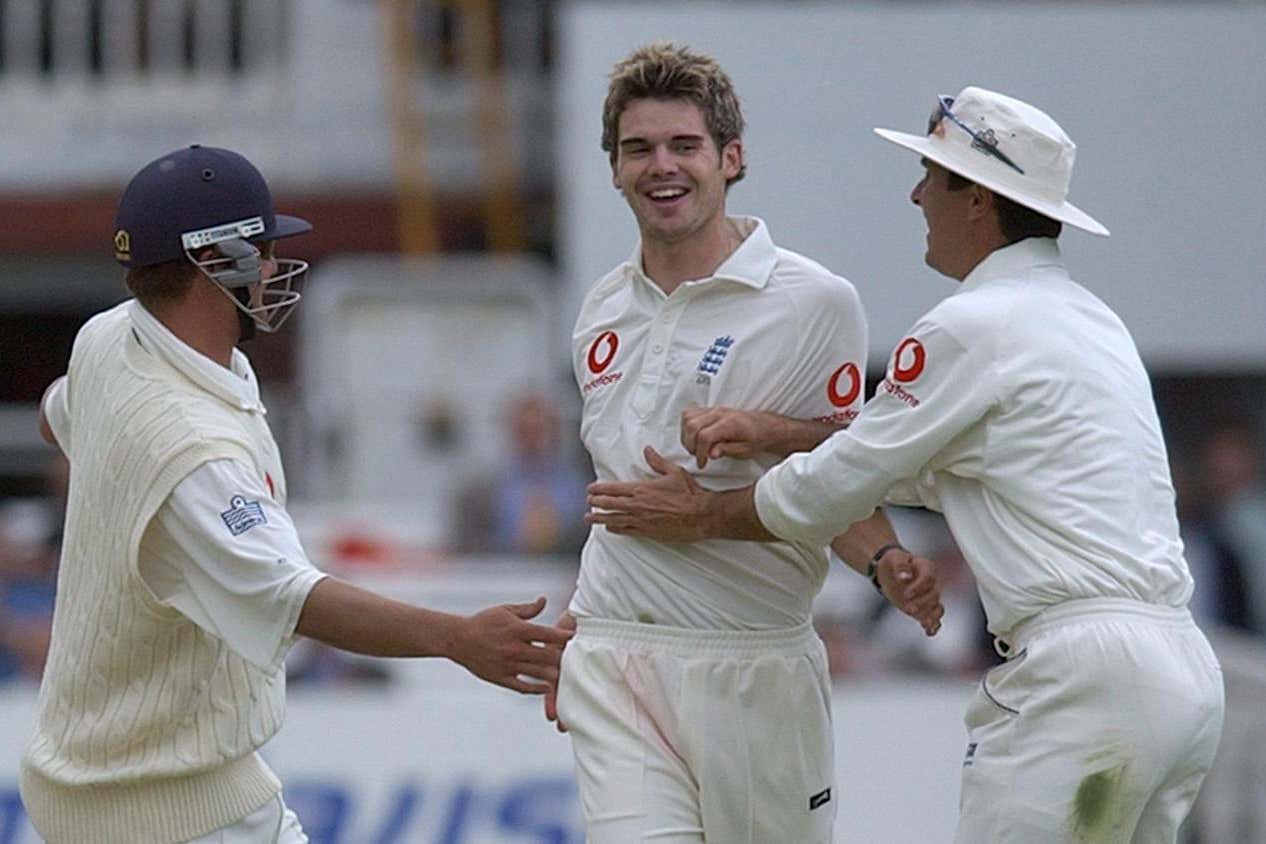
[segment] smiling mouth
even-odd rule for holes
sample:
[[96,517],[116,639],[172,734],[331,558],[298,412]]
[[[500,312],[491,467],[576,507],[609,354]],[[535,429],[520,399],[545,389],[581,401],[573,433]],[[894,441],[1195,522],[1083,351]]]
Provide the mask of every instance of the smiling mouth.
[[675,187],[671,188],[662,188],[649,191],[646,194],[653,202],[666,204],[677,200],[685,196],[689,192],[684,188]]

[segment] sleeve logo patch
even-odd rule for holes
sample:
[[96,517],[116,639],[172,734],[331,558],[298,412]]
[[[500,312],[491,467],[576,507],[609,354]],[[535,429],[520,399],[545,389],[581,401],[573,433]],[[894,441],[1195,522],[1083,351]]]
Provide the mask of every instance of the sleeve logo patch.
[[268,524],[260,504],[256,501],[247,501],[242,495],[235,495],[229,500],[230,508],[219,514],[233,536],[238,536],[259,525]]
[[590,371],[595,375],[600,375],[609,367],[614,358],[619,347],[618,335],[613,331],[608,330],[599,335],[590,346],[587,356],[587,364]]
[[847,407],[853,404],[861,393],[862,381],[859,369],[855,363],[848,362],[835,371],[829,379],[827,385],[827,394],[829,402],[836,407]]
[[926,353],[921,341],[909,336],[897,348],[893,356],[892,369],[892,379],[899,384],[908,384],[916,380],[923,372],[926,362]]
[[831,799],[831,789],[828,788],[809,797],[809,811],[813,811],[829,803]]
[[582,396],[587,397],[592,391],[618,382],[624,374],[620,371],[606,372],[613,361],[619,348],[619,338],[615,332],[608,330],[598,335],[589,348],[587,356],[587,365],[590,373],[596,376],[581,386]]
[[909,384],[917,380],[923,372],[927,361],[927,354],[922,342],[912,337],[906,337],[893,352],[888,376],[880,383],[878,390],[888,394],[912,408],[917,408],[921,403],[919,398],[905,389],[902,385]]

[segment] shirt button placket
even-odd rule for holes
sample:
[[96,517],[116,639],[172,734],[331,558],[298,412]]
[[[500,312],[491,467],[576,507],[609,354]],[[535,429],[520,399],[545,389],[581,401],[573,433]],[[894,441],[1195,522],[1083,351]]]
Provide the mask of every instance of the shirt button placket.
[[679,289],[661,307],[648,335],[641,376],[633,397],[632,408],[637,418],[646,419],[657,405],[657,398],[664,380],[664,371],[670,355],[665,353],[670,349],[676,326],[682,312],[681,295],[685,292]]

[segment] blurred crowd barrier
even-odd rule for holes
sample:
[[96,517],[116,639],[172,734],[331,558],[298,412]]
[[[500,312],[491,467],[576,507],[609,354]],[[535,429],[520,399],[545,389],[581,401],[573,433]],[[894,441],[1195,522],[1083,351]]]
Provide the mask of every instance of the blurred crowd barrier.
[[[295,689],[291,694],[286,725],[264,752],[286,784],[286,801],[299,813],[313,844],[363,844],[367,842],[425,842],[429,844],[580,844],[583,840],[568,740],[543,720],[538,701],[466,683],[454,667],[440,667],[399,688],[377,694]],[[957,772],[962,749],[955,725],[968,693],[961,685],[946,686],[914,678],[905,684],[895,680],[836,690],[834,709],[842,834],[855,841],[947,841],[956,811]],[[33,693],[0,695],[0,843],[35,844],[38,840],[22,815],[16,792],[16,764],[33,708]],[[885,712],[886,726],[875,723],[875,712]]]

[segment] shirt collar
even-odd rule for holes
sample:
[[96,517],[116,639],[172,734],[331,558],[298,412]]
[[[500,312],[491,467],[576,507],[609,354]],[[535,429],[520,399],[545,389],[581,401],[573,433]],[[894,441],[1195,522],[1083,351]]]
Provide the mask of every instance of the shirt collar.
[[997,249],[985,257],[963,280],[960,291],[978,287],[994,280],[1016,277],[1037,266],[1063,266],[1057,241],[1053,238],[1030,237]]
[[161,358],[198,386],[234,407],[247,411],[266,412],[260,398],[258,383],[246,355],[236,348],[232,350],[230,368],[226,369],[191,347],[173,333],[137,301],[129,302],[128,312],[133,326],[143,346]]
[[[720,280],[737,282],[757,289],[764,288],[775,268],[778,260],[777,251],[764,221],[757,217],[735,216],[726,218],[736,226],[743,237],[742,241],[710,277],[686,282],[682,287],[694,287]],[[642,261],[642,245],[640,239],[627,263],[631,277],[653,284],[645,273]]]

